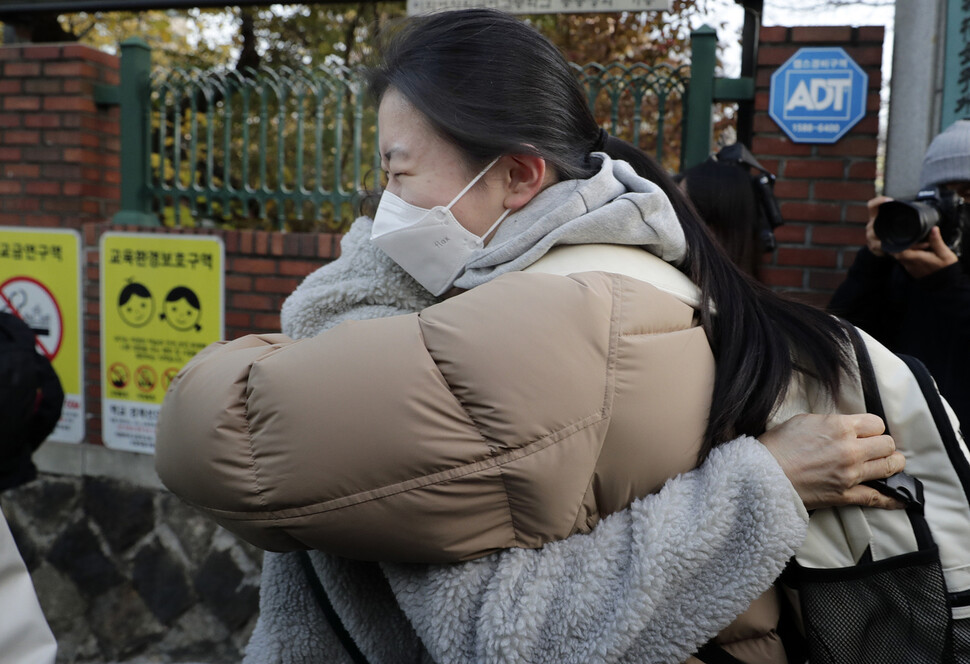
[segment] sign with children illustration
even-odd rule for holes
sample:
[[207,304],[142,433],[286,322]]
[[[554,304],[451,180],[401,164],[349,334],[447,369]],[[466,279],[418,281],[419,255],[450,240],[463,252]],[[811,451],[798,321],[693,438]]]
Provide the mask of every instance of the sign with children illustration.
[[35,349],[51,362],[65,395],[60,419],[48,440],[69,443],[82,443],[85,433],[85,410],[82,374],[81,293],[81,239],[78,231],[62,229],[38,229],[18,227],[0,228],[0,311],[12,313],[26,322],[35,335]]
[[867,75],[843,49],[836,47],[801,48],[772,74],[770,86],[769,115],[793,142],[828,144],[836,142],[865,116],[868,80]]
[[105,233],[101,240],[101,275],[102,415],[104,444],[112,448],[153,454],[155,424],[167,387],[178,370],[202,348],[223,338],[224,286],[224,248],[220,238],[117,233]]

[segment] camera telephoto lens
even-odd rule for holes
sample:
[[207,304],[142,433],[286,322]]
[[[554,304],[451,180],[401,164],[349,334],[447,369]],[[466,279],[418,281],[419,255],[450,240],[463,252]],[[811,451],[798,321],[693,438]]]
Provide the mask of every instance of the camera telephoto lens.
[[882,243],[883,250],[892,253],[898,253],[925,239],[931,229],[941,221],[940,208],[931,204],[918,201],[889,201],[879,205],[873,228],[875,233]]

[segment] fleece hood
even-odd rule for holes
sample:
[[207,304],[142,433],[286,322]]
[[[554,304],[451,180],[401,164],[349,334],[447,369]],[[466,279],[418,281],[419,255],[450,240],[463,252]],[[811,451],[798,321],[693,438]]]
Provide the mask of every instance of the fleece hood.
[[552,248],[559,245],[604,244],[640,246],[669,263],[677,264],[685,258],[687,247],[685,236],[671,202],[658,185],[638,175],[628,162],[613,159],[604,153],[594,153],[600,162],[599,171],[588,179],[564,181],[551,186],[541,192],[526,206],[506,218],[489,244],[473,254],[455,285],[466,290],[481,285],[504,273],[522,270],[540,259]]

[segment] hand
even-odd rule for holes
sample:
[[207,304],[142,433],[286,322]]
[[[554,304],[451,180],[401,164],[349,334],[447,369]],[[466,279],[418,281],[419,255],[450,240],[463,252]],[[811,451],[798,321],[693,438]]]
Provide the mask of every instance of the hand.
[[868,211],[868,222],[866,228],[866,239],[869,250],[875,255],[881,257],[885,255],[881,247],[881,241],[876,235],[874,231],[874,222],[877,215],[879,205],[886,202],[894,200],[892,198],[884,196],[878,196],[868,201],[867,205]]
[[891,436],[883,434],[885,427],[880,417],[870,414],[844,415],[811,415],[796,415],[784,423],[762,434],[759,439],[774,456],[802,499],[807,509],[845,505],[857,505],[890,509],[903,508],[904,504],[860,483],[866,481],[885,478],[902,470],[906,461],[901,453],[895,451],[895,444]]
[[957,256],[943,241],[939,227],[934,226],[931,230],[927,242],[917,244],[908,249],[896,254],[896,259],[914,279],[925,277],[959,261]]

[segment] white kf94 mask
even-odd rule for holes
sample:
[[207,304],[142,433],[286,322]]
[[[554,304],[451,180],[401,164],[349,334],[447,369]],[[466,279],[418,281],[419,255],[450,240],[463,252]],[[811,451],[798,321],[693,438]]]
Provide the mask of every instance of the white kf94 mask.
[[471,254],[484,246],[484,239],[511,213],[507,208],[482,237],[464,228],[453,215],[450,208],[485,175],[500,157],[490,163],[446,206],[436,206],[430,210],[409,204],[391,192],[384,191],[374,217],[371,240],[428,291],[437,297],[450,289],[464,269]]

